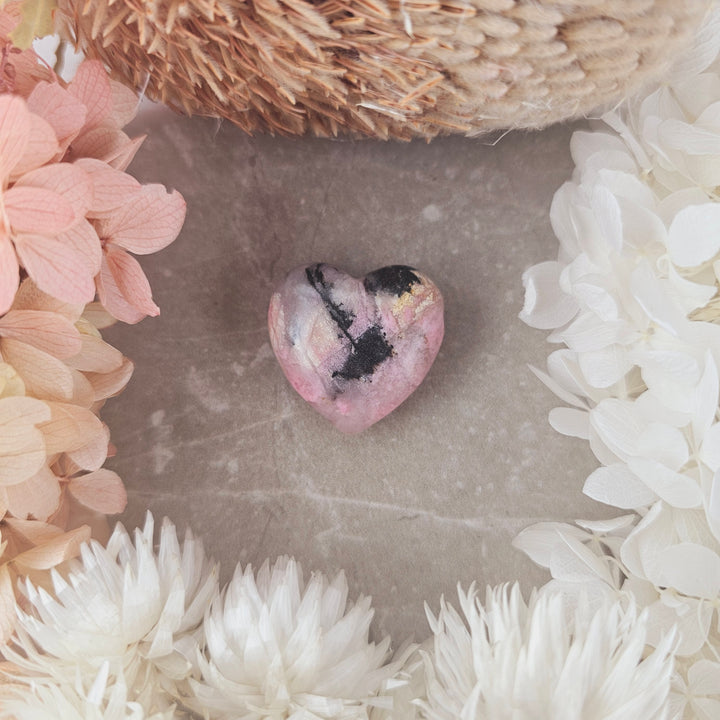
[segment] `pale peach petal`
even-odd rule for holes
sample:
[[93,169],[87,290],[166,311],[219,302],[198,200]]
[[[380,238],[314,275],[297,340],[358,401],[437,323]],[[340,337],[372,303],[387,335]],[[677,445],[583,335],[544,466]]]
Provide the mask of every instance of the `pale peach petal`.
[[120,477],[113,471],[103,468],[94,472],[71,479],[68,485],[68,489],[75,499],[87,507],[105,514],[118,514],[125,509],[127,502],[127,494]]
[[[8,508],[8,499],[6,489],[4,486],[0,486],[0,519],[4,518],[7,512]],[[1,548],[0,550],[0,556],[2,553]]]
[[19,340],[61,359],[71,357],[77,354],[82,349],[82,340],[80,334],[74,324],[60,314],[46,311],[34,310],[12,310],[0,319],[0,336]]
[[131,141],[127,135],[113,126],[103,124],[81,133],[72,144],[70,155],[71,159],[90,158],[98,159],[116,167],[116,159],[128,152],[126,147]]
[[24,187],[16,185],[5,192],[3,199],[6,213],[14,233],[28,233],[44,235],[52,235],[65,231],[72,225],[76,218],[71,205],[62,195],[45,189],[30,187]]
[[0,100],[0,181],[6,180],[23,155],[29,139],[29,118],[30,114],[24,101],[19,97],[12,95],[1,95]]
[[62,530],[56,526],[42,521],[29,520],[9,517],[4,520],[10,534],[15,538],[16,544],[24,548],[30,546],[39,546],[54,541],[59,538],[64,534]]
[[59,508],[61,494],[60,485],[58,479],[46,464],[37,474],[20,484],[5,487],[8,499],[8,508],[14,517],[24,519],[33,519],[45,521]]
[[125,387],[129,381],[135,368],[133,364],[129,359],[124,358],[122,365],[116,370],[109,373],[87,373],[86,377],[94,389],[96,402],[118,395]]
[[[81,334],[81,348],[76,355],[65,359],[67,365],[81,371],[87,372],[108,373],[119,368],[122,364],[124,358],[121,352],[98,337],[86,334]],[[2,320],[0,320],[0,334],[2,331]]]
[[61,361],[48,354],[29,345],[10,338],[0,340],[0,353],[6,362],[12,365],[24,381],[27,393],[39,399],[60,400],[69,400],[73,397],[74,387],[74,381],[72,370]]
[[41,117],[34,114],[28,114],[29,135],[28,141],[22,156],[16,164],[10,176],[13,180],[19,178],[26,172],[41,166],[55,158],[59,151],[59,147],[53,127]]
[[67,452],[68,457],[84,470],[91,471],[95,471],[102,467],[107,458],[110,434],[108,427],[101,423],[102,427],[102,431],[88,436],[86,442],[81,448]]
[[91,272],[92,277],[99,272],[102,259],[102,248],[100,240],[92,224],[85,219],[81,219],[79,223],[76,223],[70,230],[60,234],[56,237],[63,242],[66,242],[83,255],[88,268]]
[[123,171],[129,166],[147,136],[144,135],[131,139],[126,135],[122,133],[123,144],[117,144],[112,152],[108,152],[103,158],[113,167],[118,170]]
[[[129,302],[124,296],[108,262],[106,252],[104,256],[100,273],[95,277],[99,299],[108,312],[118,319],[129,324],[137,323],[145,317],[148,313],[141,311]],[[155,306],[152,315],[157,315],[160,309]],[[145,283],[149,294],[149,285],[146,278]],[[125,252],[118,248],[118,252]],[[114,264],[112,267],[116,269]]]
[[159,250],[167,246],[177,237],[185,218],[186,205],[182,195],[176,191],[168,193],[162,185],[144,185],[122,208],[105,219],[98,221],[96,225],[99,236],[131,252],[138,254],[148,254]]
[[99,241],[92,228],[86,220],[82,220],[71,229],[54,237],[46,237],[39,235],[17,235],[15,242],[17,253],[26,271],[42,291],[67,303],[80,304],[91,301],[95,297],[94,279],[96,258],[90,255],[94,245],[100,248]]
[[73,380],[73,394],[69,401],[74,405],[84,408],[92,410],[96,400],[95,392],[93,387],[90,382],[83,373],[74,369],[70,369]]
[[34,398],[15,396],[0,399],[0,484],[9,485],[23,482],[37,473],[45,462],[46,452],[43,434],[35,427],[50,418],[50,409],[46,404]]
[[55,82],[39,82],[28,98],[27,105],[32,112],[44,118],[51,126],[60,144],[64,146],[74,138],[85,124],[87,116],[87,109],[73,94]]
[[51,411],[47,403],[32,397],[20,396],[14,396],[0,399],[0,428],[6,423],[13,423],[21,422],[32,425],[47,422],[51,416]]
[[33,426],[19,423],[8,429],[6,424],[0,420],[0,484],[8,486],[24,482],[37,473],[44,463],[46,458],[43,434]]
[[7,565],[0,565],[0,643],[6,643],[13,634],[16,618],[16,602],[13,590],[13,585],[12,578]]
[[102,330],[115,324],[117,321],[102,305],[99,301],[86,304],[84,309],[83,316],[90,324],[98,330]]
[[12,305],[19,285],[19,266],[18,261],[14,247],[6,234],[0,231],[0,314],[7,312]]
[[60,314],[65,317],[73,323],[77,322],[83,313],[84,305],[80,303],[69,303],[59,300],[48,294],[41,291],[37,286],[30,278],[26,278],[21,284],[15,299],[13,306],[14,309],[26,309],[43,310]]
[[96,440],[98,436],[104,443],[106,452],[108,442],[105,438],[105,426],[90,410],[71,404],[66,403],[50,402],[51,418],[46,422],[38,425],[44,436],[47,455],[77,450]]
[[23,573],[33,570],[47,570],[77,555],[82,544],[90,540],[90,527],[83,526],[67,532],[63,533],[57,537],[20,554],[15,557],[12,562],[18,572]]
[[107,244],[105,248],[105,260],[118,288],[124,297],[131,305],[148,315],[155,316],[159,314],[159,309],[152,300],[151,289],[148,281],[138,261],[128,253],[114,244]]
[[126,125],[134,118],[137,113],[139,103],[139,99],[137,95],[134,91],[123,84],[111,79],[112,107],[112,111],[110,117],[115,124],[120,128]]
[[55,192],[62,196],[71,206],[76,219],[84,218],[93,202],[93,183],[91,177],[79,166],[65,162],[47,164],[25,174],[16,182],[15,187],[32,187],[41,188]]
[[111,87],[108,74],[100,61],[89,61],[85,60],[79,67],[72,81],[68,87],[68,91],[82,102],[87,110],[87,114],[84,129],[89,130],[97,126],[110,115],[113,109]]
[[[66,530],[70,527],[70,515],[74,502],[71,495],[66,491],[66,487],[61,488],[61,497],[59,506],[55,513],[46,520],[61,529]],[[82,524],[84,523],[79,523],[75,526]]]
[[115,169],[103,161],[92,158],[81,158],[74,163],[88,173],[92,179],[94,193],[92,206],[89,215],[93,217],[97,217],[116,209],[128,202],[141,186],[139,182],[130,175]]
[[2,12],[0,12],[0,37],[7,37],[18,25],[22,17],[22,5],[18,2],[7,2],[2,7]]

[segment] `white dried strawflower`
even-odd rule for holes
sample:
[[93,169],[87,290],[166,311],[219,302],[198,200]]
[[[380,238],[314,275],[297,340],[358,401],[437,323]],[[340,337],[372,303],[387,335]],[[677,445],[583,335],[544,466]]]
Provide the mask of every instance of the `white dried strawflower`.
[[19,683],[4,687],[0,697],[1,702],[0,717],[15,720],[99,720],[172,720],[177,717],[173,707],[157,712],[150,711],[139,702],[128,700],[128,687],[121,672],[113,677],[110,673],[110,663],[105,661],[95,679],[88,685],[78,676],[75,683],[63,682],[51,682]]
[[428,699],[419,703],[427,720],[616,720],[628,718],[635,720],[660,720],[665,718],[673,664],[672,636],[668,636],[645,658],[646,624],[645,615],[638,616],[633,606],[625,611],[619,603],[605,604],[595,611],[582,604],[569,616],[561,596],[552,594],[533,595],[528,604],[524,602],[518,586],[488,588],[484,607],[480,604],[473,585],[466,594],[458,587],[459,600],[464,617],[442,599],[438,617],[427,611],[434,638],[433,652],[425,655]]
[[93,683],[108,662],[110,677],[106,689],[109,694],[118,682],[127,687],[130,702],[140,702],[150,713],[165,709],[173,702],[167,693],[188,675],[192,667],[185,656],[194,646],[191,636],[201,623],[206,609],[217,594],[217,567],[207,560],[201,543],[188,532],[181,549],[173,524],[164,520],[157,552],[153,548],[154,520],[148,512],[144,529],[135,531],[134,542],[119,524],[104,548],[96,541],[82,547],[80,560],[72,561],[67,578],[52,572],[53,593],[26,582],[25,589],[29,611],[19,613],[17,633],[13,645],[3,649],[3,655],[19,669],[18,680],[32,686],[55,685],[62,694],[63,686]]
[[189,706],[214,719],[305,718],[367,718],[371,707],[390,702],[384,690],[401,663],[386,663],[390,642],[388,637],[378,644],[367,641],[373,613],[370,598],[363,597],[348,605],[348,588],[344,574],[340,573],[331,581],[319,573],[313,574],[308,583],[304,584],[301,566],[293,559],[281,556],[272,567],[267,561],[255,576],[251,567],[238,568],[223,595],[214,602],[204,624],[204,646],[197,656],[197,668],[202,680],[189,680],[193,697],[183,699]]

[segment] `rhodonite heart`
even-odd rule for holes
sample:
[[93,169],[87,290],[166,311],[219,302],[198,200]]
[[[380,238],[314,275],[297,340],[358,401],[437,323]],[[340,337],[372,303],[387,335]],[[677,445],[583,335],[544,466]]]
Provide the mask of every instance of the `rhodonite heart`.
[[399,265],[384,267],[358,280],[327,264],[312,264],[292,271],[271,297],[268,316],[271,344],[286,377],[298,393],[341,431],[349,433],[360,432],[387,415],[408,397],[422,381],[437,355],[444,333],[443,298],[437,286],[422,273],[410,267]]

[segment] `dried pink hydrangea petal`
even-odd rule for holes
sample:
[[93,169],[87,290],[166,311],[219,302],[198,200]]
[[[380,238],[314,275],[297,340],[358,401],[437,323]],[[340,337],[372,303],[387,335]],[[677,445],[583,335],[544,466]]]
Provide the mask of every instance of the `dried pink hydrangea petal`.
[[292,271],[272,296],[268,315],[271,344],[284,373],[297,392],[341,431],[351,433],[360,432],[387,415],[408,397],[422,381],[437,355],[444,334],[443,299],[439,290],[431,280],[415,269],[399,265],[382,268],[358,280],[326,264],[314,264]]

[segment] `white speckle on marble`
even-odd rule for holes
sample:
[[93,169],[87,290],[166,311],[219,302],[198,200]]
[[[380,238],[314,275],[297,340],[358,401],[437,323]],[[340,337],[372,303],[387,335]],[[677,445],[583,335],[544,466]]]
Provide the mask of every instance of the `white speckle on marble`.
[[[518,437],[522,444],[529,444],[537,441],[537,434],[535,424],[531,422],[527,421],[522,423],[521,427],[518,434]],[[526,447],[525,450],[531,450],[531,448]]]
[[236,361],[231,363],[231,368],[234,374],[238,377],[242,377],[244,374],[246,369],[243,365]]
[[154,473],[158,475],[162,474],[170,461],[174,459],[175,455],[171,449],[161,444],[152,445],[151,454]]
[[223,388],[216,385],[213,380],[202,375],[195,366],[190,366],[186,378],[186,386],[189,393],[201,406],[210,411],[216,413],[227,412],[230,408],[230,404],[227,399],[227,393],[223,391]]
[[442,211],[438,205],[433,203],[426,206],[422,211],[422,215],[424,219],[430,222],[436,222],[442,219]]
[[165,412],[162,408],[158,410],[153,412],[150,416],[150,422],[152,427],[158,427],[162,424],[165,417]]
[[268,359],[274,358],[274,354],[270,345],[268,342],[264,342],[257,351],[254,358],[250,363],[249,368],[254,369],[258,365]]

